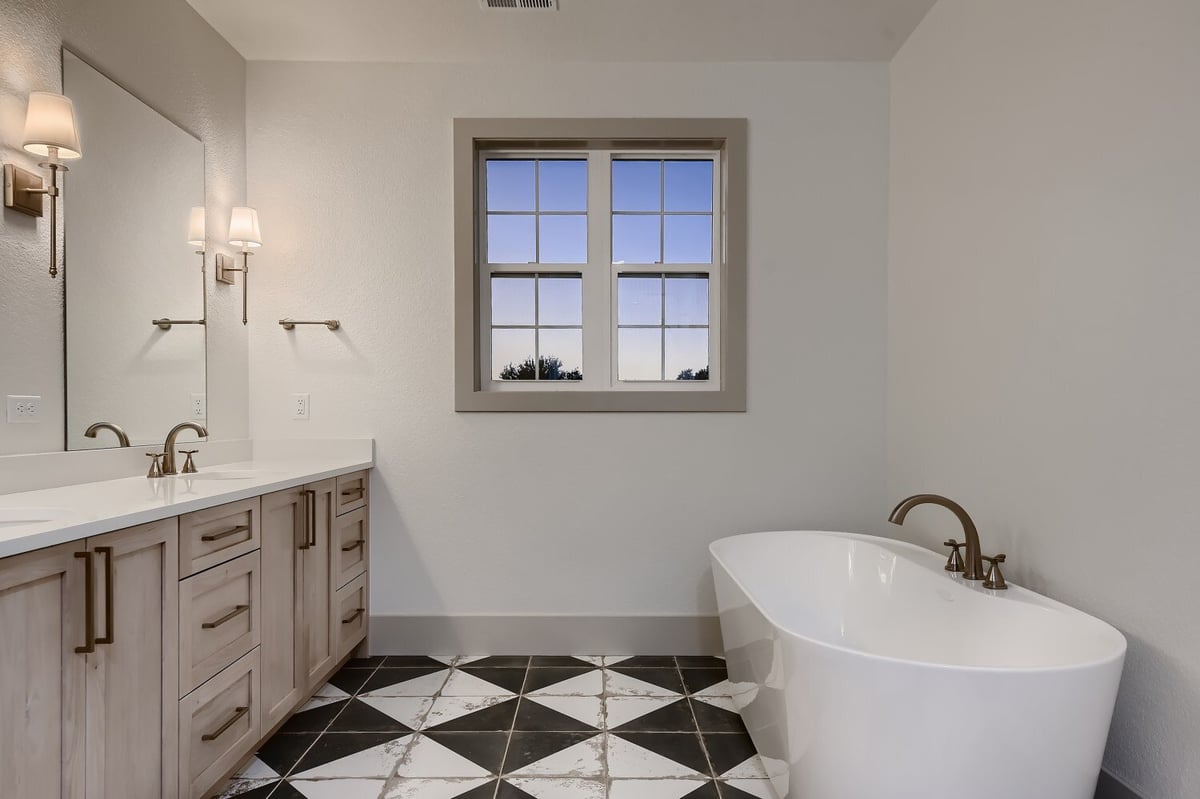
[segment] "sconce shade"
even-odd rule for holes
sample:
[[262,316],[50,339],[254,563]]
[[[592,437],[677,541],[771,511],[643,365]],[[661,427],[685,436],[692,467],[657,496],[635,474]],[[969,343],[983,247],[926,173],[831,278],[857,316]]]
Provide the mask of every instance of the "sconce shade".
[[79,159],[82,155],[72,101],[63,95],[47,92],[32,92],[29,97],[23,144],[25,150],[38,156],[47,157],[52,146],[58,148],[58,157],[64,160]]
[[247,207],[233,207],[231,214],[228,244],[245,248],[254,248],[262,245],[262,240],[257,213],[255,209]]
[[194,246],[201,247],[205,246],[206,226],[205,207],[193,207],[190,212],[188,227],[188,237],[187,244]]

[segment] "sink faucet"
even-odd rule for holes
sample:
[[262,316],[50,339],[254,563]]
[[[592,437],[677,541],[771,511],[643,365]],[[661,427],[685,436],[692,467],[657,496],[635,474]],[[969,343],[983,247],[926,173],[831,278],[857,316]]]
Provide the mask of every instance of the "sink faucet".
[[120,447],[126,448],[131,446],[130,439],[122,427],[114,423],[101,421],[93,424],[84,432],[84,436],[92,439],[96,438],[99,430],[104,429],[110,430],[117,436]]
[[178,434],[186,429],[192,430],[200,437],[206,437],[208,433],[205,427],[190,421],[178,424],[169,431],[165,440],[162,470],[163,475],[177,475],[175,464],[175,444]]
[[908,512],[915,507],[924,504],[934,504],[948,509],[953,512],[963,526],[966,539],[966,562],[963,576],[965,580],[980,581],[986,579],[979,537],[975,524],[962,506],[946,497],[934,494],[917,494],[904,499],[894,508],[889,517],[889,522],[898,525],[902,525]]

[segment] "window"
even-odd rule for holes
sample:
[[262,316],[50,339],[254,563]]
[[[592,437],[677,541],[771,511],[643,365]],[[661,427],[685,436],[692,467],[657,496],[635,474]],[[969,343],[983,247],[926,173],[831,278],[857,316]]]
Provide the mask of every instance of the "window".
[[456,120],[456,398],[459,411],[739,411],[745,409],[744,120]]

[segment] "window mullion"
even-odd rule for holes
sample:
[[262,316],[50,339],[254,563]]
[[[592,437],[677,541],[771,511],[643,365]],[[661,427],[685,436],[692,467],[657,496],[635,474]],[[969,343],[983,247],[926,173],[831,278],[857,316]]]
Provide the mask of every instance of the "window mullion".
[[588,155],[588,214],[587,218],[588,262],[583,269],[584,327],[584,383],[595,390],[610,387],[612,378],[612,345],[611,258],[609,153],[593,150]]

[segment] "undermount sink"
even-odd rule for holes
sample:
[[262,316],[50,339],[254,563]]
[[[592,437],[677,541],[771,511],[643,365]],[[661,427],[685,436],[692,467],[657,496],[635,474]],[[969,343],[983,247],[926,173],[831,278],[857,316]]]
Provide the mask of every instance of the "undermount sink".
[[52,522],[67,517],[72,512],[65,508],[43,507],[14,507],[10,508],[0,508],[0,528]]
[[190,480],[248,480],[258,478],[266,475],[267,473],[255,470],[219,470],[215,471],[204,471],[188,474],[180,474],[176,476],[179,478]]

